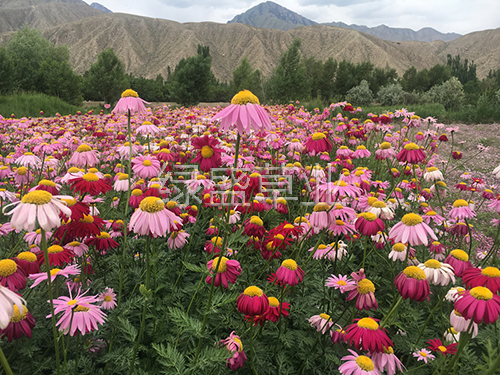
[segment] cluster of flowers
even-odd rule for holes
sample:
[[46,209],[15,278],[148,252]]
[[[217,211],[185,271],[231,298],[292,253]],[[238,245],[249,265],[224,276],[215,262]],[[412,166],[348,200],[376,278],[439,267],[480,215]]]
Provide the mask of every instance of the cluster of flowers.
[[[498,256],[496,247],[485,253],[472,251],[472,227],[469,223],[483,205],[500,214],[500,196],[489,189],[481,179],[471,178],[454,186],[466,199],[456,199],[449,210],[442,207],[449,191],[436,154],[440,143],[449,142],[447,133],[437,133],[443,126],[431,118],[423,119],[405,110],[378,116],[369,113],[364,123],[347,115],[359,112],[347,103],[337,103],[314,114],[294,105],[262,108],[255,96],[247,91],[238,93],[227,108],[147,109],[137,93],[127,89],[112,114],[66,116],[50,119],[1,120],[3,148],[0,197],[5,215],[11,218],[0,227],[0,236],[23,232],[27,250],[0,261],[1,304],[0,327],[10,342],[22,335],[30,337],[35,320],[17,293],[23,291],[32,279],[31,288],[66,277],[69,295],[54,299],[52,314],[61,314],[57,325],[65,334],[87,333],[98,329],[107,317],[103,310],[115,308],[115,293],[110,287],[95,296],[86,296],[92,281],[92,263],[119,247],[128,234],[164,239],[172,250],[183,248],[193,234],[184,229],[196,222],[199,209],[211,210],[214,218],[207,230],[204,251],[214,257],[207,264],[206,283],[213,288],[235,284],[243,271],[236,251],[228,247],[228,239],[235,231],[243,235],[252,258],[261,257],[266,268],[277,258],[282,262],[267,278],[281,297],[267,297],[264,286],[247,285],[236,301],[237,309],[252,327],[294,316],[291,303],[284,301],[287,291],[306,281],[309,261],[338,263],[347,257],[357,257],[363,266],[348,275],[331,275],[324,284],[348,295],[345,300],[353,302],[358,313],[372,315],[349,320],[343,329],[328,311],[310,317],[310,324],[336,344],[349,345],[349,354],[339,369],[343,374],[394,374],[403,368],[386,327],[388,319],[401,299],[419,302],[429,300],[432,285],[452,287],[445,298],[454,304],[445,346],[441,339],[431,339],[428,347],[415,351],[414,356],[426,362],[434,357],[429,350],[446,355],[455,353],[460,332],[478,333],[480,323],[496,323],[500,312],[500,269],[485,264]],[[401,298],[382,322],[373,316],[378,307],[375,285],[364,272],[373,250],[401,269],[393,283]],[[233,333],[220,343],[233,353],[227,364],[232,370],[242,367],[247,359],[240,337]],[[316,242],[302,268],[297,263],[304,243],[310,239]],[[279,225],[266,229],[264,218],[272,211],[281,219]],[[399,118],[403,126],[398,131],[392,122]],[[463,155],[453,149],[452,158],[459,159]],[[198,200],[199,205],[189,204],[189,198]],[[104,215],[99,212],[111,201]],[[500,218],[491,223],[499,227]],[[449,136],[458,130],[450,127]],[[224,225],[233,231],[223,232]],[[221,169],[222,177],[213,173]],[[301,213],[291,211],[298,206]]]

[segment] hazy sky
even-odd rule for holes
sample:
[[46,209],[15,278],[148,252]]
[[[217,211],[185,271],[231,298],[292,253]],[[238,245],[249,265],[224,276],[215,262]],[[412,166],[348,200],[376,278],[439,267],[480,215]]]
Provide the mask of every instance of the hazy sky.
[[[463,34],[486,29],[492,29],[500,27],[500,0],[318,0],[275,0],[275,2],[305,17],[317,22],[327,22],[338,21],[373,27],[382,24],[393,27],[405,27],[417,30],[424,27],[431,27],[442,32],[455,32]],[[122,0],[97,0],[101,4],[113,11],[157,18],[163,18],[180,22],[196,22],[209,21],[225,23],[237,15],[262,2],[249,0]],[[85,0],[89,4],[96,0]]]

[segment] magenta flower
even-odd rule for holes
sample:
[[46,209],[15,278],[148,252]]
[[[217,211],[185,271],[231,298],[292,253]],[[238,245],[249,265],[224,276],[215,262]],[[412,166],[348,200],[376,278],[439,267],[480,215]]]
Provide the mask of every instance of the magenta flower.
[[114,113],[125,114],[130,110],[131,114],[138,113],[146,113],[147,111],[144,104],[151,104],[139,98],[138,93],[130,89],[127,89],[122,93],[121,98],[116,105],[112,112]]
[[342,357],[342,361],[347,361],[341,365],[338,370],[344,375],[380,375],[379,370],[375,366],[374,362],[367,356],[362,355],[358,355],[354,350],[348,349],[352,355]]
[[409,242],[411,246],[424,245],[428,245],[428,236],[437,242],[437,238],[432,229],[428,225],[424,223],[422,218],[420,215],[413,213],[405,214],[401,221],[391,228],[389,234],[389,238],[393,239],[396,242],[407,243]]
[[282,262],[276,273],[276,279],[280,282],[292,286],[296,285],[302,281],[305,273],[297,264],[293,259],[287,259]]

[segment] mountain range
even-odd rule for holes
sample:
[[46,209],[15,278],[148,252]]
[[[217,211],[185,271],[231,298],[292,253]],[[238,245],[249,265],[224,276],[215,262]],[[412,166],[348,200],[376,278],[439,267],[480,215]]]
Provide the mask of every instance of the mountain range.
[[245,12],[236,16],[227,23],[242,23],[257,27],[279,29],[285,31],[301,26],[320,25],[335,26],[359,31],[390,41],[418,41],[429,42],[437,40],[450,41],[462,35],[455,33],[442,33],[430,27],[423,28],[417,31],[407,28],[394,28],[383,25],[371,28],[366,26],[351,24],[349,25],[342,22],[318,23],[308,19],[278,4],[271,1],[258,4]]
[[112,48],[124,63],[127,73],[154,79],[159,72],[166,78],[169,65],[172,70],[180,59],[195,55],[199,44],[209,46],[212,59],[212,70],[218,79],[229,81],[232,77],[232,72],[246,55],[254,68],[260,69],[267,77],[277,65],[281,54],[289,47],[294,38],[300,38],[302,42],[301,52],[304,57],[313,57],[324,61],[330,57],[339,60],[347,59],[355,63],[370,60],[375,66],[382,67],[389,66],[395,68],[400,75],[412,65],[418,69],[429,68],[438,63],[445,64],[447,53],[476,61],[478,77],[484,77],[490,69],[500,69],[500,29],[470,33],[448,42],[438,40],[431,42],[401,41],[387,41],[359,31],[327,25],[310,25],[291,29],[287,31],[268,28],[261,28],[239,23],[223,24],[208,22],[182,24],[172,21],[119,13],[108,13],[93,8],[81,0],[0,0],[0,46],[9,39],[14,31],[26,25],[40,29],[43,35],[56,45],[65,44],[69,47],[72,66],[79,73],[85,72],[97,59],[98,54],[105,48]]

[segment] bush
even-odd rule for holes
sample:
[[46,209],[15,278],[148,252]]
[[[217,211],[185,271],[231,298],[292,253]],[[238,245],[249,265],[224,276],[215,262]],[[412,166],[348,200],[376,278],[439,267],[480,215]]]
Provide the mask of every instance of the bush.
[[404,102],[404,92],[400,84],[398,83],[396,84],[389,84],[380,88],[377,96],[377,100],[383,105],[395,105],[400,104]]
[[346,96],[346,100],[350,102],[355,103],[362,105],[371,103],[373,100],[373,93],[369,87],[367,80],[362,80],[359,85],[352,88],[348,91]]
[[434,102],[441,103],[447,109],[456,109],[462,104],[465,97],[463,86],[460,82],[457,77],[452,77],[452,78],[440,85],[433,86],[426,94],[429,96],[430,100]]

